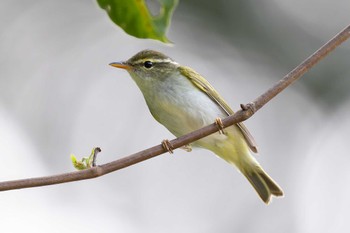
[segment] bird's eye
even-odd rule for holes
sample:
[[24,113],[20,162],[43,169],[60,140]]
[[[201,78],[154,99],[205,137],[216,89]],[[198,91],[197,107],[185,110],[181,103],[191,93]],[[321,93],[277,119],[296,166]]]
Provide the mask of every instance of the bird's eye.
[[153,67],[153,63],[150,61],[145,61],[143,65],[144,65],[145,68],[149,69]]

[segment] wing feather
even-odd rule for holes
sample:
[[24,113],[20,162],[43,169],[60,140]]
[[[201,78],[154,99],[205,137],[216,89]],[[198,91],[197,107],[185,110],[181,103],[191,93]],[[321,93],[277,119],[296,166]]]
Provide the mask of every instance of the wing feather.
[[[180,66],[179,69],[180,73],[185,76],[189,78],[192,83],[202,91],[205,93],[217,104],[225,111],[227,115],[232,115],[235,113],[234,112],[230,107],[223,99],[215,89],[211,86],[209,82],[202,77],[202,76],[192,69],[188,67],[184,67]],[[242,122],[241,122],[237,124],[238,127],[241,131],[249,147],[253,152],[257,153],[257,145],[253,137],[245,126]]]

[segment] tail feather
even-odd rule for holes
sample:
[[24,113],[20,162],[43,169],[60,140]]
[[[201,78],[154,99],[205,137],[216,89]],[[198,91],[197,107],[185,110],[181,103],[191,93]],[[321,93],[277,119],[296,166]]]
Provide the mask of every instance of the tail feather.
[[282,196],[284,195],[283,191],[278,185],[266,172],[262,171],[262,177],[270,190],[271,194],[274,196],[279,197],[277,196]]
[[242,172],[254,188],[262,200],[267,204],[271,201],[271,196],[283,196],[283,191],[270,176],[259,166],[250,166],[249,169],[242,170]]
[[267,204],[270,202],[272,196],[283,196],[283,191],[279,186],[262,168],[256,160],[251,154],[248,146],[240,130],[236,127],[230,127],[225,130],[226,132],[227,140],[223,140],[222,138],[215,138],[215,143],[211,140],[201,141],[201,146],[210,150],[229,163],[236,166],[240,171],[248,180],[254,188],[262,200]]

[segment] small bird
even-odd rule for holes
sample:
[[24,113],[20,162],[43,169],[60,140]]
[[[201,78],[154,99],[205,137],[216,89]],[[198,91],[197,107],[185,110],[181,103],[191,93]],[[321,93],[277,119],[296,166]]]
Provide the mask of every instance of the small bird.
[[[141,91],[151,113],[155,119],[169,130],[173,134],[178,137],[203,127],[212,123],[217,119],[224,118],[235,113],[208,81],[190,67],[182,66],[169,57],[159,52],[150,50],[143,50],[124,62],[116,62],[110,63],[111,66],[124,69],[128,72]],[[252,155],[252,152],[257,153],[257,147],[253,138],[243,123],[239,123],[225,129],[225,134],[215,133],[192,143],[191,146],[208,149],[229,163],[236,166],[241,173],[245,176],[254,188],[262,200],[267,204],[271,201],[271,196],[283,196],[283,191],[279,186],[262,168]]]

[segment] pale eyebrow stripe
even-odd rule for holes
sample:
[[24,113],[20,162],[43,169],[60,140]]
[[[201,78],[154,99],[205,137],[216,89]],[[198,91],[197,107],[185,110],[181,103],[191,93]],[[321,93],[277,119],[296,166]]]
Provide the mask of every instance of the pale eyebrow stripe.
[[149,59],[143,59],[139,60],[136,64],[140,64],[146,62],[146,61],[150,61],[156,63],[170,63],[175,65],[179,65],[178,63],[168,58],[164,59],[151,59],[147,58]]

